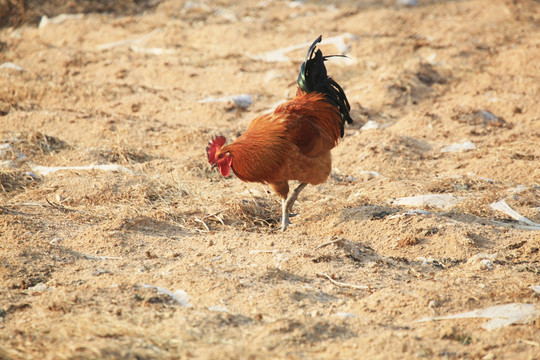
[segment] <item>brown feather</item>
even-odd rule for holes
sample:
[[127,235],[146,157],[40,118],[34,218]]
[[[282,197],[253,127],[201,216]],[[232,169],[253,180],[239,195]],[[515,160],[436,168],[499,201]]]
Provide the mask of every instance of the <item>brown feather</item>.
[[219,153],[230,153],[232,157],[232,168],[237,177],[244,181],[268,183],[279,183],[290,180],[296,180],[313,184],[318,184],[325,181],[331,170],[330,150],[336,145],[340,135],[340,123],[341,119],[339,111],[325,99],[323,95],[316,93],[307,94],[299,90],[296,97],[292,100],[277,107],[273,113],[260,116],[253,120],[247,130],[234,142],[221,148]]

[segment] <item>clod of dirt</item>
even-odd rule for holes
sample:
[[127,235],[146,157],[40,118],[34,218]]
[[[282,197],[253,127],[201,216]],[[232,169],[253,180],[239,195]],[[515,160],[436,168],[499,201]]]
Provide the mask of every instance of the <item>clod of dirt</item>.
[[411,234],[408,234],[398,241],[397,246],[400,247],[405,247],[417,245],[420,241],[421,240],[417,237]]
[[378,261],[380,262],[385,261],[381,256],[376,253],[374,249],[360,242],[355,242],[344,239],[341,241],[336,243],[336,246],[344,252],[345,256],[355,261],[356,262],[365,263],[369,261]]
[[476,126],[482,126],[488,128],[503,128],[510,129],[514,126],[510,123],[506,122],[504,118],[495,115],[489,111],[485,110],[474,110],[469,112],[459,112],[451,117],[452,119],[458,122]]
[[428,86],[435,84],[445,84],[447,81],[445,77],[438,73],[432,65],[428,63],[420,63],[418,71],[416,73],[417,78],[423,83]]
[[354,221],[377,220],[382,219],[389,215],[395,214],[398,210],[393,208],[380,206],[376,205],[367,205],[365,206],[356,207],[344,209],[339,216],[338,220],[338,224],[343,222]]
[[390,99],[390,105],[396,107],[410,105],[408,104],[417,105],[423,100],[437,95],[440,92],[432,86],[438,84],[443,85],[447,83],[446,78],[438,72],[431,64],[427,63],[421,62],[412,70],[404,70],[402,74],[391,84],[387,88],[387,94]]
[[469,176],[455,176],[453,177],[449,177],[434,179],[431,183],[427,184],[425,191],[429,193],[445,193],[463,191],[480,191],[484,190],[493,189],[494,184],[493,180],[487,179],[478,178]]

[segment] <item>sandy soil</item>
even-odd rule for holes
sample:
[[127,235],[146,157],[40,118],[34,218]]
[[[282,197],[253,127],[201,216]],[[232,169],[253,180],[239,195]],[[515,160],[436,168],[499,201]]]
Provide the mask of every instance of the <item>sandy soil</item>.
[[[25,25],[0,29],[0,64],[0,79],[0,359],[178,359],[195,358],[234,359],[394,359],[398,358],[539,359],[540,232],[489,206],[501,200],[532,222],[540,223],[540,3],[528,0],[419,1],[418,7],[397,6],[394,1],[349,2],[227,1],[206,2],[165,0],[145,3],[123,2],[116,8],[91,7],[92,2],[69,2],[63,8],[27,7]],[[324,53],[346,53],[350,59],[328,62],[329,73],[343,86],[352,104],[354,123],[333,153],[334,169],[326,184],[307,187],[299,198],[294,224],[285,233],[270,231],[279,224],[280,202],[265,186],[222,177],[206,163],[205,146],[215,133],[236,138],[253,118],[294,95],[296,78],[308,44],[321,34],[332,42],[322,43]],[[533,304],[533,315],[492,331],[485,328],[486,319],[472,318],[417,322],[424,317],[444,316],[512,303]],[[408,207],[399,198],[428,194],[449,195],[441,206],[424,201]],[[251,94],[250,106],[200,100]],[[268,62],[268,52],[298,44],[280,62]],[[71,167],[109,164],[106,168],[71,168],[48,173],[41,167]],[[447,152],[449,145],[472,142],[474,149]],[[36,22],[44,12],[51,17],[48,24],[39,28]],[[54,17],[61,12],[79,13],[74,17]],[[8,2],[14,15],[16,1]]]

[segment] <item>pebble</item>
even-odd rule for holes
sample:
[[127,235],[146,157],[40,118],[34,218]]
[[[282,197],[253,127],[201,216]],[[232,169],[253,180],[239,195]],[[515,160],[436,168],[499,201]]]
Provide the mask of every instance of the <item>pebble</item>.
[[476,147],[472,142],[468,141],[467,141],[460,144],[461,143],[454,143],[448,146],[443,147],[443,148],[439,151],[443,153],[450,152],[461,152],[468,151],[476,149]]

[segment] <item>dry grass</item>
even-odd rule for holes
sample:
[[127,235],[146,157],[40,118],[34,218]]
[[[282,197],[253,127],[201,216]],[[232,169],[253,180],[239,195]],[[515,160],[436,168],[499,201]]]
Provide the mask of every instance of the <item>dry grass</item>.
[[130,164],[137,163],[143,163],[149,161],[154,158],[140,149],[133,149],[123,146],[116,146],[109,149],[101,149],[93,151],[97,157],[102,159],[106,163]]
[[48,135],[38,131],[31,132],[26,132],[15,135],[15,142],[14,147],[28,156],[34,156],[38,154],[45,155],[57,152],[61,150],[69,148],[69,145],[56,137]]
[[496,184],[491,180],[468,176],[460,176],[458,177],[445,177],[434,180],[425,187],[425,191],[431,193],[457,193],[476,192],[486,190],[492,190],[500,188],[501,184]]
[[[158,221],[165,221],[195,233],[206,232],[223,227],[242,228],[246,230],[252,230],[266,228],[277,223],[281,212],[280,204],[271,193],[267,197],[234,193],[227,199],[215,195],[211,190],[223,185],[211,183],[201,187],[200,183],[176,178],[172,176],[153,178],[146,176],[126,177],[97,172],[90,177],[85,176],[80,178],[82,183],[88,182],[92,186],[84,186],[62,194],[66,197],[65,204],[76,207],[89,206],[95,209],[103,208],[102,213],[107,213],[114,208],[116,212],[127,218],[138,217],[143,213]],[[216,170],[212,168],[212,178]]]
[[224,217],[232,225],[241,225],[245,228],[262,227],[266,227],[274,225],[279,221],[280,207],[277,201],[269,199],[268,197],[251,196],[249,199],[236,199],[231,203],[227,207],[223,213]]
[[62,150],[72,148],[66,142],[56,137],[48,135],[38,131],[27,131],[25,132],[17,132],[1,133],[1,138],[0,143],[7,144],[11,147],[8,151],[3,151],[1,158],[5,160],[10,160],[18,162],[22,162],[26,161],[30,158],[34,158],[38,156],[54,154]]
[[24,190],[31,185],[36,183],[37,180],[24,171],[12,169],[0,169],[0,189],[3,193],[7,193],[12,192],[18,190]]

